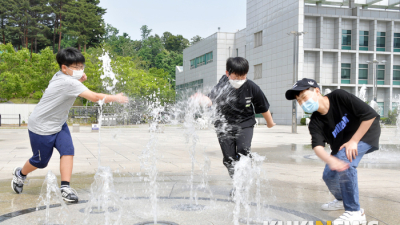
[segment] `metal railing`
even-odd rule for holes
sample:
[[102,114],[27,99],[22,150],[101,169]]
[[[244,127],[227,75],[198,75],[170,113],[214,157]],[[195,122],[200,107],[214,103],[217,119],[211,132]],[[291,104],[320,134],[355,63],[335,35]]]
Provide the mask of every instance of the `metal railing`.
[[[18,125],[21,126],[21,114],[0,114],[0,127],[2,124],[2,120],[17,120],[18,118]],[[13,117],[14,116],[16,117]]]

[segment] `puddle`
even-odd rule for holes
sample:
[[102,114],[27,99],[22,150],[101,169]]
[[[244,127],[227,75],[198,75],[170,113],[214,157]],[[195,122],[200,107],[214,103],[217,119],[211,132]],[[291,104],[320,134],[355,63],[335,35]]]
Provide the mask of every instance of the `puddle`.
[[[300,165],[324,165],[324,162],[317,157],[312,149],[311,145],[302,145],[293,144],[289,145],[281,145],[277,147],[265,148],[252,148],[252,151],[260,154],[267,157],[266,162],[275,163],[302,164]],[[371,153],[365,155],[361,161],[358,167],[361,168],[368,168],[391,169],[400,169],[400,146],[387,144],[385,145],[381,145],[380,150],[375,151]],[[325,147],[326,152],[330,153],[330,150],[328,146]]]

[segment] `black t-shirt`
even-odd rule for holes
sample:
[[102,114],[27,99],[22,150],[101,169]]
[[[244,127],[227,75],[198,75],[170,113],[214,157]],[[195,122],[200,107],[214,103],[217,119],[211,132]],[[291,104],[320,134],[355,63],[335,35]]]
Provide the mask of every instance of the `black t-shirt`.
[[369,144],[374,147],[369,152],[379,149],[379,139],[381,131],[379,122],[380,118],[379,114],[367,104],[352,94],[340,89],[338,89],[327,95],[330,103],[329,110],[326,115],[322,115],[318,112],[314,112],[311,117],[311,120],[309,126],[309,130],[312,137],[312,147],[321,146],[325,146],[325,142],[331,145],[330,146],[332,151],[331,155],[336,155],[340,147],[351,139],[358,129],[361,123],[361,122],[369,120],[376,117],[371,126],[361,140],[362,141]]
[[[254,126],[255,122],[255,114],[264,113],[269,110],[269,104],[266,97],[258,85],[257,85],[252,81],[248,79],[239,89],[235,89],[229,82],[229,78],[225,75],[223,75],[219,82],[211,91],[209,95],[208,95],[216,106],[218,113],[224,116],[228,124],[237,125],[242,128]],[[222,121],[218,120],[214,122],[216,126]]]

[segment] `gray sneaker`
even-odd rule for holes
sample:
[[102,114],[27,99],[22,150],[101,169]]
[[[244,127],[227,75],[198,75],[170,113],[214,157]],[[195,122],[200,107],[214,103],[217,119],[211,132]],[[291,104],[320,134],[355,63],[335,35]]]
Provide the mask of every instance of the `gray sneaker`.
[[17,175],[20,171],[23,168],[19,167],[15,167],[12,174],[13,176],[13,178],[11,182],[11,187],[15,193],[19,194],[22,193],[23,189],[24,182],[26,178],[26,175],[25,177],[21,177]]
[[72,188],[68,186],[69,187],[62,187],[61,190],[61,195],[64,201],[71,203],[77,203],[79,199],[78,200],[78,195],[76,191]]

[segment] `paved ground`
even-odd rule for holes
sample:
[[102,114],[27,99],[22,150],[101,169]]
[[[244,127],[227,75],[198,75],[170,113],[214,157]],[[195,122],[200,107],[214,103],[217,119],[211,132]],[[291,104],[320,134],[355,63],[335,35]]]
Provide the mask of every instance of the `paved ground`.
[[[320,211],[320,205],[333,199],[321,178],[324,164],[316,158],[310,146],[310,137],[306,127],[300,125],[298,134],[290,134],[291,128],[287,126],[277,126],[272,129],[261,126],[256,128],[251,151],[267,157],[261,168],[261,184],[260,197],[252,200],[261,199],[262,206],[269,207],[261,209],[261,217],[283,220],[332,220],[341,215],[341,211],[326,212]],[[211,130],[198,130],[199,140],[196,150],[196,159],[194,179],[194,186],[199,187],[203,179],[204,160],[208,157],[210,164],[208,175],[209,189],[198,188],[196,194],[200,197],[198,204],[206,206],[204,210],[191,213],[178,210],[176,206],[180,204],[189,204],[190,189],[188,183],[192,166],[189,151],[189,144],[185,143],[184,130],[177,126],[167,126],[164,133],[157,134],[157,160],[159,195],[158,218],[175,222],[179,224],[232,224],[235,205],[228,196],[232,183],[222,163],[222,157],[215,133]],[[85,214],[78,211],[86,207],[85,200],[89,200],[93,177],[98,168],[98,153],[100,145],[101,157],[101,165],[110,167],[113,172],[116,193],[124,199],[120,204],[118,212],[113,212],[116,216],[123,212],[121,224],[132,224],[152,219],[149,186],[144,180],[147,176],[141,168],[140,157],[150,138],[147,125],[127,128],[103,128],[101,134],[101,142],[99,146],[99,133],[91,133],[90,127],[81,127],[81,132],[72,134],[75,147],[74,173],[71,184],[80,194],[81,204],[68,206],[72,225],[84,222]],[[59,177],[59,154],[55,151],[47,169],[36,171],[29,175],[23,194],[17,195],[10,190],[11,171],[16,166],[22,166],[31,155],[27,129],[8,129],[0,128],[0,223],[6,224],[27,223],[43,223],[44,211],[18,211],[36,207],[45,175],[50,170]],[[388,127],[382,129],[381,144],[385,144],[383,150],[364,157],[358,169],[359,175],[360,200],[369,220],[376,220],[383,224],[400,225],[400,151],[396,145],[400,144],[395,128]],[[106,224],[101,220],[93,219],[87,224]],[[50,215],[56,215],[57,207],[50,210]],[[251,207],[251,213],[257,212],[257,207]],[[102,218],[105,214],[98,213],[97,217]]]

